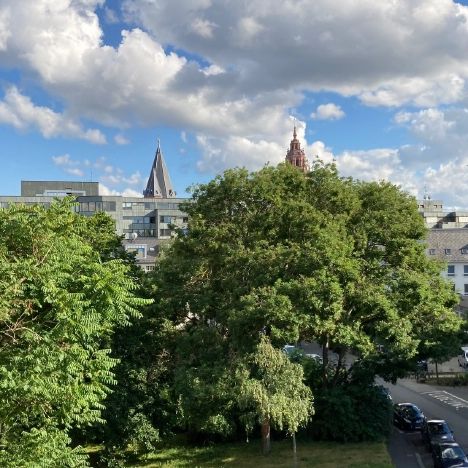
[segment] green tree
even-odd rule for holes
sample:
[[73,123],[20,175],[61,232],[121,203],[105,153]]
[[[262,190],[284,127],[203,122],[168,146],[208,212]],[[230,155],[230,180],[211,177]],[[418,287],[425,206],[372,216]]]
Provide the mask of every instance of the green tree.
[[130,324],[130,319],[139,316],[137,308],[149,302],[134,296],[135,283],[129,275],[130,267],[111,250],[118,244],[113,225],[108,220],[81,217],[74,213],[71,200],[53,203],[49,210],[38,206],[13,206],[0,212],[0,465],[6,467],[85,466],[88,462],[79,447],[72,448],[70,434],[72,429],[85,426],[101,420],[102,403],[115,382],[113,371],[117,361],[110,356],[109,342],[116,325]]
[[282,351],[275,349],[265,337],[260,342],[252,355],[248,356],[245,363],[239,367],[237,376],[239,383],[238,405],[244,413],[242,417],[248,429],[252,430],[256,421],[261,425],[262,431],[263,453],[267,455],[270,451],[270,426],[280,430],[285,430],[294,437],[299,427],[305,425],[313,415],[312,402],[312,391],[303,383],[303,370],[301,365],[292,363]]
[[[414,199],[394,185],[385,182],[371,183],[340,177],[333,165],[324,165],[318,162],[310,173],[304,174],[288,164],[266,168],[254,173],[241,169],[230,170],[206,184],[195,187],[192,202],[183,207],[190,217],[189,231],[180,234],[159,264],[157,274],[158,308],[166,313],[180,334],[175,356],[185,384],[177,387],[181,397],[184,419],[190,429],[195,413],[200,424],[210,418],[229,415],[236,392],[224,392],[224,400],[213,398],[210,404],[199,405],[193,398],[184,398],[197,386],[216,388],[238,360],[254,352],[263,336],[267,336],[275,348],[304,339],[319,342],[323,350],[323,364],[320,385],[325,388],[341,385],[352,378],[353,368],[345,365],[346,353],[350,351],[373,363],[372,371],[392,380],[402,374],[400,364],[416,355],[426,336],[433,336],[442,323],[447,333],[455,333],[461,323],[452,309],[457,299],[448,283],[440,277],[440,266],[426,257],[424,250],[425,227]],[[330,349],[339,355],[337,364],[330,367],[329,356]],[[383,344],[387,352],[379,353],[379,346]],[[232,427],[236,419],[229,418]],[[217,372],[209,373],[210,366]]]

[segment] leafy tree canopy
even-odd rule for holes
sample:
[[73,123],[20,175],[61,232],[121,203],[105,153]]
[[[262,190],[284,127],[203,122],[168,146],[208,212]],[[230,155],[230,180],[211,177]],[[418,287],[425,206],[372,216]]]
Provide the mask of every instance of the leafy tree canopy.
[[109,340],[116,326],[126,324],[139,315],[138,307],[149,302],[133,295],[136,285],[129,273],[130,268],[115,249],[119,244],[112,223],[105,217],[85,218],[73,213],[71,200],[53,203],[49,210],[38,206],[13,206],[0,212],[0,465],[8,467],[25,466],[86,466],[86,458],[76,449],[70,448],[70,429],[85,426],[100,420],[103,401],[114,382],[113,368],[117,361],[110,357]]
[[192,202],[183,207],[190,217],[189,232],[179,236],[159,266],[158,285],[162,300],[160,304],[176,323],[188,330],[201,324],[212,326],[228,343],[231,350],[252,351],[265,332],[276,347],[302,339],[320,342],[324,349],[324,366],[327,366],[327,351],[332,348],[342,356],[350,348],[363,357],[378,355],[378,345],[384,345],[392,362],[412,357],[424,343],[426,336],[435,337],[434,329],[442,329],[452,334],[459,326],[459,320],[451,309],[458,299],[448,283],[439,276],[441,266],[425,256],[425,227],[413,197],[388,182],[366,182],[340,177],[334,166],[316,163],[312,171],[306,175],[289,165],[265,168],[252,174],[242,169],[229,170],[209,183],[195,187]]

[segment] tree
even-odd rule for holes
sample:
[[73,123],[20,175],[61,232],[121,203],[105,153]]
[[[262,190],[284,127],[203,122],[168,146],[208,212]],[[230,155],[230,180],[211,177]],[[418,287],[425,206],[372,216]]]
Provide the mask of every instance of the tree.
[[[452,308],[457,299],[447,282],[440,277],[440,266],[427,258],[424,251],[425,226],[413,198],[392,184],[385,182],[363,182],[339,176],[334,165],[324,165],[318,162],[310,173],[304,174],[292,166],[267,167],[253,174],[243,169],[228,170],[207,184],[195,187],[192,201],[184,207],[190,218],[188,233],[181,232],[159,265],[157,273],[158,307],[165,312],[183,337],[191,338],[192,348],[176,351],[179,369],[190,369],[191,381],[180,387],[185,420],[190,422],[190,414],[197,413],[195,400],[184,406],[184,396],[195,383],[215,387],[227,373],[220,371],[255,351],[263,335],[268,337],[274,347],[305,339],[320,343],[323,350],[323,366],[320,384],[325,388],[341,385],[353,376],[343,360],[350,349],[363,359],[375,360],[374,375],[381,370],[386,378],[395,378],[401,374],[398,364],[416,355],[421,344],[442,322],[447,333],[455,333],[460,323]],[[226,395],[224,402],[213,400],[210,407],[198,412],[202,419],[225,414],[234,395]],[[212,375],[200,372],[208,355],[219,371]],[[329,350],[337,351],[339,358],[335,366],[329,366]],[[379,353],[379,345],[385,345],[386,353]]]
[[[26,466],[86,466],[87,462],[79,447],[72,448],[70,434],[72,429],[85,426],[101,420],[102,403],[115,382],[113,371],[117,361],[110,356],[109,342],[116,325],[130,324],[130,319],[138,316],[138,307],[149,302],[133,295],[136,285],[128,273],[130,267],[110,251],[117,243],[112,224],[73,213],[71,200],[53,203],[48,210],[38,206],[13,206],[0,212],[0,443],[0,464],[7,467]],[[97,244],[102,248],[102,255],[96,248]],[[102,227],[97,233],[96,225]]]
[[245,363],[239,367],[237,377],[239,381],[239,388],[238,401],[240,409],[245,412],[242,417],[248,429],[252,430],[255,422],[260,423],[262,430],[262,449],[264,454],[268,454],[270,450],[270,426],[280,430],[285,430],[294,437],[299,427],[305,425],[313,415],[312,402],[312,391],[303,383],[303,371],[302,366],[291,362],[283,352],[274,348],[267,339],[263,338],[258,345],[255,351],[247,358]]

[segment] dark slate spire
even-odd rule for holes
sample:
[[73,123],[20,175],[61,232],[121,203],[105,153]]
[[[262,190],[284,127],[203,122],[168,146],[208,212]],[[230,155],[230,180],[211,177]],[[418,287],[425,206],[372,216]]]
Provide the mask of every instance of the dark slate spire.
[[158,138],[158,144],[155,156],[146,188],[143,192],[144,198],[170,198],[177,197],[171,182],[168,170],[164,161],[163,155],[160,148],[160,142]]

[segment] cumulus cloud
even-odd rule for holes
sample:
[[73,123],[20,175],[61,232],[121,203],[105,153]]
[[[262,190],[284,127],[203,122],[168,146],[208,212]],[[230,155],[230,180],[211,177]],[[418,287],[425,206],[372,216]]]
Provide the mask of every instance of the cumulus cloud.
[[122,134],[118,134],[114,136],[114,141],[119,145],[126,145],[130,143],[130,140],[123,135]]
[[102,132],[96,129],[83,129],[80,124],[63,114],[58,113],[46,107],[34,105],[30,98],[20,93],[16,87],[12,86],[6,92],[3,101],[0,101],[0,123],[11,125],[16,128],[21,130],[25,130],[29,128],[35,128],[46,138],[50,138],[60,136],[72,137],[82,139],[97,144],[106,144],[106,139]]
[[144,181],[139,171],[136,171],[128,175],[120,168],[108,163],[107,158],[103,157],[99,157],[95,161],[74,159],[68,153],[56,156],[52,156],[52,160],[54,164],[62,169],[65,173],[79,177],[84,177],[85,173],[89,171],[100,181],[100,195],[142,196],[143,183]]
[[141,198],[143,197],[142,193],[130,188],[125,188],[122,190],[118,190],[112,189],[107,186],[101,182],[99,184],[99,195],[104,196],[113,196],[136,197]]
[[[0,62],[2,67],[18,70],[36,81],[64,111],[37,105],[15,88],[9,88],[0,104],[0,122],[22,130],[36,127],[45,137],[67,136],[97,143],[106,142],[101,130],[82,128],[82,119],[117,128],[128,128],[134,125],[164,125],[185,130],[195,135],[203,155],[198,164],[198,170],[215,172],[237,164],[255,168],[283,160],[292,127],[287,110],[301,106],[305,92],[329,91],[359,98],[364,105],[396,107],[395,125],[403,127],[414,137],[410,144],[397,148],[378,148],[366,151],[349,150],[336,155],[323,141],[305,142],[304,133],[300,136],[308,156],[331,160],[335,157],[342,173],[364,178],[390,178],[413,190],[426,177],[456,168],[463,164],[468,143],[468,117],[461,103],[465,100],[468,71],[468,8],[450,0],[401,0],[397,2],[307,0],[300,2],[253,0],[249,2],[200,0],[124,0],[122,14],[128,19],[128,30],[123,30],[120,43],[116,47],[106,44],[97,14],[98,8],[107,22],[114,21],[101,0],[39,0],[32,2],[4,0],[0,3]],[[122,193],[131,177],[102,169],[111,186]],[[314,111],[314,118],[339,118],[341,109],[331,102]],[[115,135],[115,143],[124,143],[122,136]],[[400,108],[410,104],[409,111]]]
[[65,154],[61,155],[52,157],[52,160],[55,165],[61,167],[64,172],[71,175],[78,177],[84,177],[84,171],[80,168],[81,162],[77,160],[72,159],[69,154]]
[[[372,0],[330,2],[326,0],[313,0],[297,3],[272,0],[253,0],[247,4],[230,0],[223,2],[200,1],[188,3],[184,0],[159,0],[157,9],[149,0],[125,0],[124,9],[129,18],[151,32],[157,40],[197,54],[224,68],[234,69],[238,74],[237,82],[244,92],[298,87],[310,90],[331,90],[347,95],[356,95],[369,105],[393,106],[408,103],[425,106],[443,102],[454,102],[461,97],[468,72],[468,59],[465,52],[468,41],[468,8],[450,0],[403,0],[396,2],[376,2]],[[203,18],[203,25],[215,25],[202,34],[192,26],[198,18]]]
[[318,120],[338,120],[344,117],[345,113],[340,106],[333,103],[323,104],[318,106],[315,112],[311,113],[311,118]]

